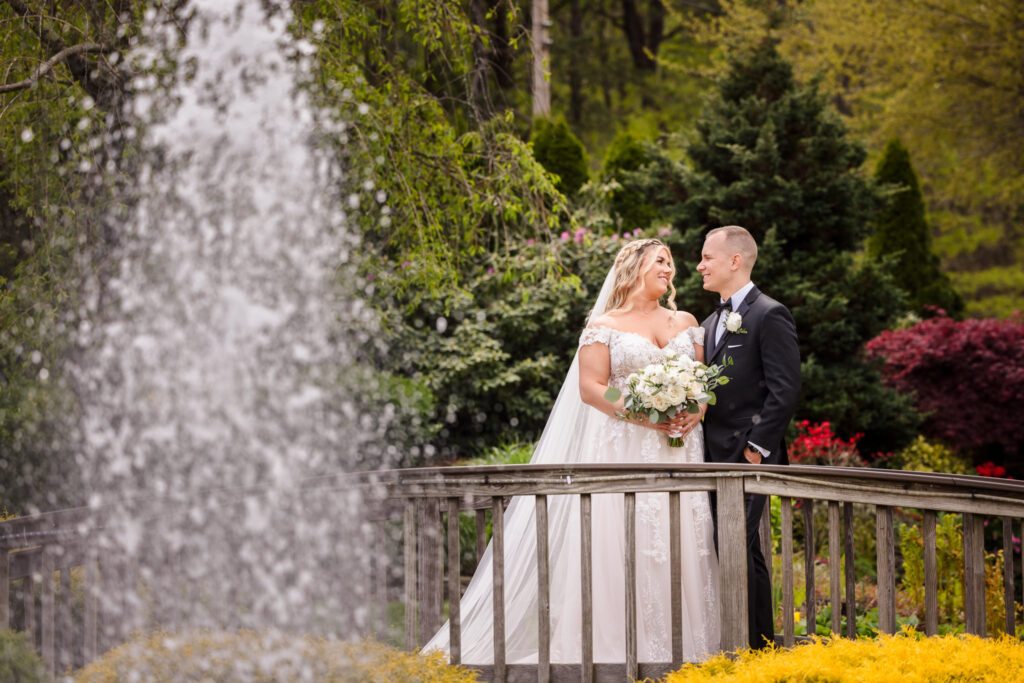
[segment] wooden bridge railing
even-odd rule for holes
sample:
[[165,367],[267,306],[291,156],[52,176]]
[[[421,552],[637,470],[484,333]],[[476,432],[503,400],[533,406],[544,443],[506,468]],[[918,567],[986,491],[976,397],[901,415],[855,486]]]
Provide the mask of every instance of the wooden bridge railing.
[[[794,602],[794,501],[801,501],[805,538],[806,621],[812,633],[816,621],[814,503],[827,504],[831,631],[853,638],[856,634],[853,504],[874,506],[876,522],[879,631],[896,633],[896,544],[893,508],[913,508],[923,512],[925,633],[938,633],[938,579],[936,555],[936,513],[963,514],[965,630],[971,634],[986,635],[983,525],[986,518],[1000,518],[1003,530],[1005,630],[1015,633],[1015,557],[1012,539],[1024,512],[1024,483],[971,476],[814,466],[712,466],[704,464],[671,466],[596,465],[558,466],[506,466],[431,468],[377,473],[391,500],[404,506],[405,646],[412,649],[423,645],[442,623],[443,587],[446,583],[451,625],[451,662],[461,662],[458,570],[460,559],[458,512],[475,510],[479,558],[486,509],[493,513],[494,665],[478,667],[489,680],[632,680],[659,676],[682,665],[681,602],[679,594],[679,491],[704,491],[716,493],[721,585],[730,587],[720,593],[723,651],[746,647],[748,639],[744,493],[780,496],[783,633],[775,637],[786,647],[795,643]],[[635,569],[635,493],[667,491],[670,495],[672,586],[672,662],[639,662],[637,656]],[[590,525],[590,496],[608,493],[623,493],[626,536],[626,662],[616,665],[594,663],[592,643],[590,542],[595,531]],[[533,496],[536,505],[540,651],[537,665],[509,665],[505,662],[503,596],[502,511],[511,496]],[[551,664],[549,649],[547,511],[549,496],[578,495],[581,505],[583,641],[579,665]],[[762,523],[762,547],[770,548],[767,511]],[[443,512],[447,512],[448,546],[442,549]],[[449,567],[447,582],[443,582],[444,553]],[[841,627],[845,607],[846,629]],[[373,601],[386,597],[376,592]]]
[[[442,624],[443,606],[447,599],[451,621],[452,662],[461,662],[459,601],[461,552],[459,512],[474,513],[477,557],[483,555],[487,510],[492,516],[494,604],[503,604],[503,514],[511,496],[532,496],[536,511],[539,657],[537,665],[507,665],[504,655],[503,610],[495,609],[495,664],[481,667],[484,678],[501,681],[621,680],[660,676],[682,664],[681,599],[679,593],[679,491],[704,491],[716,493],[721,585],[722,646],[726,651],[745,646],[747,641],[744,493],[757,493],[781,497],[781,552],[783,632],[775,637],[783,646],[795,643],[794,602],[794,501],[800,501],[805,533],[806,624],[816,622],[814,505],[827,505],[829,583],[832,631],[840,633],[845,607],[847,637],[854,637],[856,621],[853,504],[874,506],[877,532],[878,621],[881,632],[896,631],[896,547],[893,508],[920,509],[924,549],[925,633],[938,632],[938,572],[936,556],[936,516],[938,512],[963,514],[965,626],[969,633],[986,634],[983,524],[999,520],[1003,529],[1005,630],[1015,633],[1014,574],[1019,562],[1012,543],[1024,514],[1024,483],[980,477],[853,468],[683,465],[676,466],[524,465],[394,470],[309,479],[299,486],[323,494],[363,487],[375,502],[369,520],[374,531],[338,552],[366,551],[372,559],[367,577],[351,577],[365,586],[370,618],[365,630],[387,638],[387,602],[404,602],[404,645],[411,650],[424,644]],[[672,583],[672,662],[637,662],[635,557],[626,560],[626,661],[619,664],[594,664],[590,611],[583,612],[583,645],[578,665],[551,663],[549,649],[547,511],[551,496],[579,496],[583,553],[580,581],[584,606],[591,604],[589,548],[594,533],[589,516],[591,495],[617,493],[625,495],[624,517],[629,555],[635,554],[635,493],[668,492],[670,504]],[[126,598],[141,582],[130,561],[100,549],[92,533],[103,510],[75,509],[0,522],[0,627],[26,630],[52,672],[83,665],[121,641],[136,623],[126,622]],[[400,572],[392,571],[388,528],[402,525],[403,548]],[[82,572],[84,604],[71,618],[72,569]],[[12,586],[20,587],[19,619],[12,619],[11,608]],[[233,492],[231,500],[262,495],[261,491]],[[762,522],[762,546],[770,547],[765,518]]]

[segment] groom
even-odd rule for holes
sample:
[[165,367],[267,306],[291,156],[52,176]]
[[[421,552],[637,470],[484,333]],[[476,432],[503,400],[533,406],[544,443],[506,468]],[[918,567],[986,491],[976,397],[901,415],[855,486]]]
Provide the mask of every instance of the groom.
[[[733,362],[724,370],[731,382],[716,389],[716,405],[708,407],[704,420],[705,460],[714,463],[789,464],[783,436],[795,410],[800,390],[800,359],[794,322],[788,308],[759,291],[749,278],[757,256],[757,245],[748,231],[738,225],[712,229],[707,235],[697,269],[703,278],[703,288],[720,294],[720,306],[701,325],[705,332],[705,362],[709,364],[731,357]],[[759,523],[766,501],[766,496],[747,494],[745,498],[747,532],[749,635],[751,648],[762,648],[774,641],[774,632],[770,575],[759,542]]]

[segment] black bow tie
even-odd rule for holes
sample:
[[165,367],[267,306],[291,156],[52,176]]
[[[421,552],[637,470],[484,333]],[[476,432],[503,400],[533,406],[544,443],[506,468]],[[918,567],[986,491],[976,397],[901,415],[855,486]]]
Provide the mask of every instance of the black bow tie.
[[726,301],[719,303],[716,308],[716,313],[719,313],[724,310],[727,310],[731,312],[731,299]]

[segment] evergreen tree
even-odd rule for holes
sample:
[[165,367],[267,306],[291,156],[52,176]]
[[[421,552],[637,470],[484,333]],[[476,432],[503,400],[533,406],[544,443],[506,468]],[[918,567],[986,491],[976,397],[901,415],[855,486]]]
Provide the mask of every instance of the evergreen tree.
[[[774,42],[767,40],[733,56],[697,126],[698,135],[687,151],[695,164],[682,217],[684,258],[695,259],[708,229],[734,223],[748,228],[761,248],[752,277],[763,291],[790,307],[797,325],[803,362],[803,390],[796,416],[814,421],[828,420],[843,434],[866,433],[860,444],[865,454],[898,448],[912,439],[919,419],[908,399],[883,386],[877,368],[863,362],[863,344],[887,327],[904,308],[904,296],[879,261],[854,258],[867,233],[871,215],[880,200],[878,191],[857,173],[866,156],[862,147],[846,138],[845,128],[819,91],[817,81],[804,86],[795,82],[790,64],[777,53]],[[702,312],[710,309],[715,297],[703,292],[695,272],[680,290],[687,307]]]
[[566,196],[573,196],[588,179],[588,170],[585,150],[581,142],[569,129],[564,120],[553,122],[546,119],[540,119],[535,123],[532,138],[533,155],[546,170],[559,178],[556,188]]
[[874,258],[892,256],[895,260],[894,280],[907,294],[913,311],[921,311],[924,306],[936,306],[957,317],[963,312],[964,301],[953,288],[949,278],[939,268],[939,260],[932,250],[930,228],[925,217],[925,208],[916,173],[913,168],[908,150],[896,139],[891,139],[887,145],[876,169],[875,178],[879,184],[892,186],[896,190],[876,217],[873,234],[868,241],[868,253]]
[[617,181],[622,187],[614,191],[610,197],[610,212],[617,218],[623,229],[646,228],[658,215],[656,207],[651,204],[647,195],[637,183],[637,174],[658,156],[656,150],[638,140],[629,133],[620,133],[607,148],[603,165],[602,174],[605,179]]

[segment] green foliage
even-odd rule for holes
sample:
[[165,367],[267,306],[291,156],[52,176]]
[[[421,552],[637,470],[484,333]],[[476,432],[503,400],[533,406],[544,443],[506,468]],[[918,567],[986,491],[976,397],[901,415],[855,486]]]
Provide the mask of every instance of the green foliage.
[[657,210],[647,198],[646,194],[634,175],[659,155],[651,146],[640,142],[628,132],[622,132],[614,139],[606,151],[603,166],[602,175],[607,180],[615,180],[621,187],[612,191],[609,204],[612,215],[617,218],[620,226],[627,230],[648,227],[657,216]]
[[868,241],[868,254],[874,258],[891,257],[894,261],[892,272],[895,283],[908,294],[911,308],[919,312],[926,306],[935,306],[956,317],[964,310],[964,302],[953,288],[948,276],[939,270],[939,260],[932,250],[931,230],[926,220],[924,202],[908,151],[896,138],[889,141],[877,166],[875,178],[879,184],[893,188],[886,204],[876,215],[873,233]]
[[[477,32],[462,3],[452,0],[430,3],[406,0],[396,3],[377,3],[358,0],[319,0],[302,8],[300,29],[318,43],[319,69],[312,89],[317,100],[336,117],[352,123],[333,137],[347,170],[341,189],[351,205],[360,207],[349,216],[364,238],[362,254],[371,269],[408,261],[418,265],[400,280],[404,287],[436,297],[465,285],[463,277],[483,252],[502,252],[507,241],[520,238],[548,239],[568,210],[551,177],[516,133],[512,111],[489,119],[471,108],[459,107],[470,79],[472,44]],[[318,33],[313,29],[328,17],[335,30]]]
[[534,443],[513,440],[506,442],[502,442],[486,448],[480,455],[460,462],[460,464],[468,466],[518,464],[524,464],[529,462],[532,456],[535,445]]
[[923,436],[919,435],[914,442],[894,455],[892,466],[903,470],[960,474],[975,474],[970,459],[952,451],[941,443],[929,441]]
[[[528,442],[539,435],[573,356],[586,315],[621,243],[615,239],[598,237],[580,227],[572,238],[567,234],[553,246],[527,240],[509,246],[508,254],[482,255],[475,270],[466,277],[467,288],[456,296],[431,296],[412,292],[399,280],[417,266],[384,268],[375,282],[377,302],[383,311],[383,351],[376,361],[382,367],[423,384],[439,400],[435,413],[427,418],[443,426],[435,442],[436,451],[424,455],[448,459],[473,454],[493,444],[517,439]],[[556,261],[560,268],[547,276],[542,270]]]
[[15,683],[40,683],[51,680],[46,672],[45,665],[28,640],[25,632],[3,629],[0,632],[0,680]]
[[[1016,276],[1024,250],[1020,226],[1024,149],[1019,131],[1019,116],[1024,42],[1020,38],[1021,5],[1014,0],[1002,0],[966,6],[956,0],[919,1],[833,0],[781,4],[726,0],[721,3],[726,16],[719,22],[739,45],[767,34],[779,36],[783,53],[793,59],[801,76],[821,74],[854,131],[868,140],[877,155],[888,140],[897,136],[913,151],[935,236],[935,249],[959,291],[968,300],[966,311],[971,316],[1007,315],[1024,307],[1023,291]],[[978,280],[987,281],[984,287],[971,286]]]
[[574,196],[579,189],[588,179],[588,164],[585,150],[579,140],[569,129],[564,120],[550,121],[546,119],[539,119],[533,123],[532,148],[534,157],[549,172],[558,177],[556,187],[563,195]]
[[[960,516],[953,514],[938,514],[936,526],[936,552],[938,583],[939,621],[944,623],[953,622],[962,622],[964,573],[962,529]],[[903,525],[899,526],[900,548],[903,559],[903,577],[900,587],[915,608],[919,619],[924,620],[924,574],[923,541],[920,529],[916,526]]]
[[[695,259],[707,229],[734,223],[746,227],[759,242],[759,257],[752,277],[762,290],[790,307],[796,322],[803,361],[803,389],[796,415],[815,421],[830,421],[842,437],[864,432],[860,446],[864,454],[901,447],[913,438],[918,420],[909,400],[882,386],[877,369],[860,361],[862,344],[890,325],[904,309],[902,296],[883,264],[854,257],[864,237],[879,194],[857,173],[866,155],[861,146],[847,139],[845,127],[828,105],[816,82],[800,85],[770,39],[732,55],[728,70],[718,79],[717,91],[697,126],[698,136],[687,150],[695,165],[695,174],[688,181],[690,192],[678,214],[685,247]],[[683,300],[696,310],[710,310],[714,297],[703,291],[699,276],[694,272],[680,289]]]

